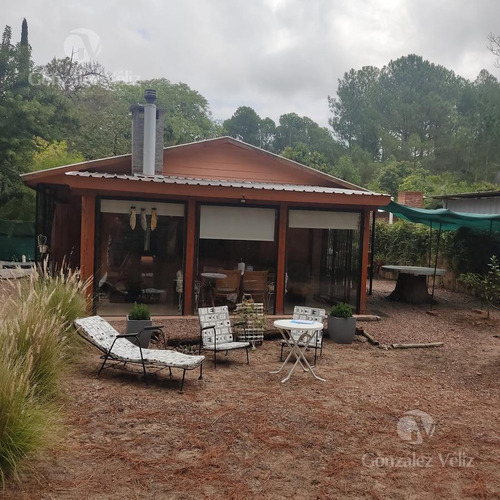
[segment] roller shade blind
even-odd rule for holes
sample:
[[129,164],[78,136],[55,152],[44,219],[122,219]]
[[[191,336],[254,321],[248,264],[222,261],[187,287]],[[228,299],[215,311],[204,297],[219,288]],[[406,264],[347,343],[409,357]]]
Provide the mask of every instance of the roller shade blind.
[[212,206],[204,205],[200,207],[200,239],[207,239],[241,240],[248,241],[274,241],[275,237],[275,210],[271,209],[242,207],[234,207]]
[[172,203],[160,203],[147,201],[127,200],[115,200],[103,199],[101,202],[101,206],[100,211],[103,213],[108,213],[129,214],[131,207],[135,207],[137,213],[140,213],[141,209],[145,209],[147,214],[151,214],[151,209],[156,207],[157,215],[160,216],[171,216],[184,217],[184,204]]
[[360,214],[351,212],[318,211],[308,210],[289,210],[289,228],[332,229],[343,229],[358,230],[359,226]]

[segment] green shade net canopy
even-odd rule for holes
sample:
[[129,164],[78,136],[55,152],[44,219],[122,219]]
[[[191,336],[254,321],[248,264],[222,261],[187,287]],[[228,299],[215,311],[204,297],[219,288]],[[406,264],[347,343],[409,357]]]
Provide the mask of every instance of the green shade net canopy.
[[500,231],[500,214],[479,214],[455,212],[447,209],[436,209],[432,210],[410,207],[392,201],[387,205],[379,208],[382,210],[390,212],[399,218],[416,223],[420,223],[435,228],[441,228],[441,230],[453,231],[461,227],[466,227],[470,229],[481,231]]

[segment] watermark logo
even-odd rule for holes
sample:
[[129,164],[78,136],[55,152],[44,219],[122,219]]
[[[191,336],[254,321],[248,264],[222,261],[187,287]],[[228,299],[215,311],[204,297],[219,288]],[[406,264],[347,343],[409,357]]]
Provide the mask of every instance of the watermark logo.
[[64,53],[73,60],[81,63],[85,62],[96,61],[99,54],[102,48],[101,40],[98,34],[91,30],[86,28],[78,28],[71,31],[66,38],[64,42]]
[[420,410],[411,410],[399,419],[397,426],[397,433],[402,440],[407,441],[411,444],[422,444],[425,438],[430,438],[433,436],[435,429],[435,424],[433,418],[428,414]]
[[[362,465],[369,468],[426,468],[438,466],[441,467],[464,468],[473,467],[474,458],[467,455],[463,450],[445,451],[440,450],[433,454],[418,454],[413,450],[410,455],[404,454],[400,456],[386,455],[379,452],[373,453],[365,453],[361,458]],[[432,438],[436,429],[436,425],[432,416],[427,413],[420,410],[409,410],[398,421],[396,428],[399,438],[413,445],[423,444],[423,442]]]

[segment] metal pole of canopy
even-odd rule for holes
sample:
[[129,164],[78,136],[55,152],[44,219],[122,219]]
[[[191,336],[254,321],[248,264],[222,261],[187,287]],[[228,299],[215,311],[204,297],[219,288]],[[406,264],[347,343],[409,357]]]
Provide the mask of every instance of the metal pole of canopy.
[[371,239],[371,244],[370,265],[369,288],[368,294],[372,296],[373,288],[373,280],[374,264],[375,242],[375,233],[376,209],[373,212],[372,224]]
[[429,236],[429,245],[428,262],[428,267],[431,267],[432,251],[432,222],[430,223]]
[[435,286],[436,278],[437,264],[439,249],[441,234],[441,224],[440,222],[438,233],[436,248],[434,266],[433,281],[431,297],[431,302],[430,309],[432,312],[434,299]]

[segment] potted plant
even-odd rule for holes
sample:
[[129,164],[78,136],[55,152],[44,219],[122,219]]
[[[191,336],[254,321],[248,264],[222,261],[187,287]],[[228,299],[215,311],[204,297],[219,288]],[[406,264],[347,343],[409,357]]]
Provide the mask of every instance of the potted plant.
[[237,332],[237,339],[240,341],[251,341],[253,350],[255,347],[256,342],[262,343],[264,336],[264,328],[266,324],[266,316],[264,313],[264,303],[256,303],[251,299],[244,299],[238,305],[237,303],[235,313],[238,323],[245,323],[245,328],[239,328]]
[[328,330],[329,336],[335,343],[342,344],[348,344],[353,342],[356,329],[356,320],[353,316],[353,310],[350,305],[343,302],[335,305],[331,308],[328,319]]
[[[127,317],[126,333],[139,333],[144,328],[153,325],[148,307],[144,304],[135,302]],[[142,333],[139,339],[139,343],[142,348],[148,348],[151,337],[151,330]],[[137,344],[134,338],[130,341]]]

